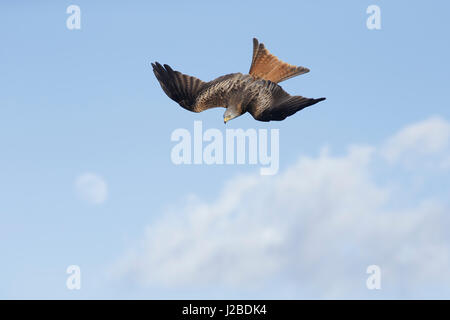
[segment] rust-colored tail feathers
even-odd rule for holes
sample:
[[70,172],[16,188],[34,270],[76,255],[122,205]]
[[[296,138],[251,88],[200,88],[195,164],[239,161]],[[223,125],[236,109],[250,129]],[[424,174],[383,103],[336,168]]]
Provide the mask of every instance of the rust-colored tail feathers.
[[310,71],[309,69],[304,67],[291,65],[280,60],[269,52],[265,47],[264,44],[258,42],[258,41],[255,37],[253,40],[253,54],[252,61],[250,69],[249,74],[256,78],[259,78],[272,81],[273,82],[278,83],[298,75],[306,73]]

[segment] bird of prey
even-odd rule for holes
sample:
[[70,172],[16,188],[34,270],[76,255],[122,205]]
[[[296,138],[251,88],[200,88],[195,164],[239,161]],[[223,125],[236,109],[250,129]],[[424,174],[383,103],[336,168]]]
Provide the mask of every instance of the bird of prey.
[[285,92],[278,83],[287,79],[309,72],[308,68],[291,65],[280,60],[269,52],[255,37],[253,43],[253,55],[249,74],[235,73],[224,75],[209,82],[205,82],[196,78],[174,70],[167,64],[162,65],[158,62],[152,63],[153,71],[166,95],[188,111],[198,112],[217,107],[225,107],[224,123],[241,115],[248,111],[258,121],[280,121],[307,107],[326,99],[322,98],[315,99],[298,96],[292,96]]

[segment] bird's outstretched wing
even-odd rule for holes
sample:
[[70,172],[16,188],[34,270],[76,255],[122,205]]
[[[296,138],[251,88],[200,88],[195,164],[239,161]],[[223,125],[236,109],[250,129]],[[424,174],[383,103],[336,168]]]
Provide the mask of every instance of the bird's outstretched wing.
[[255,100],[250,104],[248,110],[256,120],[263,121],[280,121],[307,107],[315,104],[326,99],[324,97],[316,99],[299,96],[291,96],[278,85],[270,81],[264,81],[263,85],[269,90],[265,90],[265,96],[262,100],[269,101],[269,104],[263,107],[260,106],[261,101]]
[[283,81],[298,75],[306,73],[310,71],[309,69],[304,67],[291,65],[280,60],[275,56],[270,53],[265,47],[264,44],[258,42],[258,41],[255,37],[253,40],[253,52],[252,61],[250,69],[249,74],[258,79],[269,80],[276,83]]
[[207,84],[199,79],[173,70],[169,65],[165,64],[163,67],[160,63],[156,62],[152,63],[153,71],[163,90],[167,95],[169,97],[187,110],[197,112],[202,110],[195,110],[195,105],[196,97]]

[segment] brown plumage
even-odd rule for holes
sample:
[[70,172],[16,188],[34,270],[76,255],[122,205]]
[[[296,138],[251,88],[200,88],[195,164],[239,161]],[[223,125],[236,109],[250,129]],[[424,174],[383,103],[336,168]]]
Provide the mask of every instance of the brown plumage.
[[255,119],[260,121],[283,120],[287,117],[306,107],[310,106],[326,98],[313,99],[300,96],[291,96],[280,87],[277,83],[298,75],[309,72],[307,68],[294,66],[280,60],[270,53],[263,44],[259,44],[257,39],[253,39],[253,55],[249,74],[234,73],[223,76],[209,82],[204,82],[194,77],[175,71],[168,65],[162,65],[157,62],[152,65],[154,73],[165,93],[173,100],[189,111],[198,112],[217,107],[225,107],[224,123],[248,111]]
[[280,60],[269,52],[265,47],[263,43],[259,44],[257,39],[255,37],[253,40],[253,54],[251,66],[249,74],[256,78],[262,79],[269,80],[276,83],[280,82],[301,74],[307,73],[310,71],[308,68],[295,66],[291,65]]

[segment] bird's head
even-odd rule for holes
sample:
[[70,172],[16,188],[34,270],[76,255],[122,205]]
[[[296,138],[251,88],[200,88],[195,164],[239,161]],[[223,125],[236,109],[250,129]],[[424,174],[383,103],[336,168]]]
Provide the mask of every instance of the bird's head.
[[230,120],[235,118],[241,115],[242,114],[238,109],[238,108],[231,106],[229,106],[224,113],[223,118],[224,116],[224,122],[225,124]]

